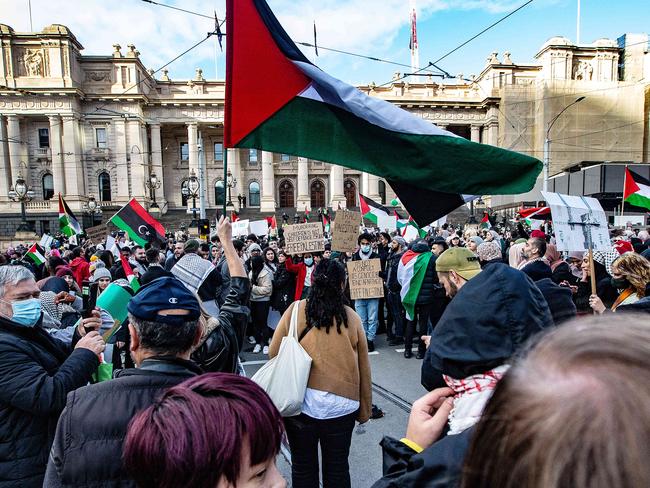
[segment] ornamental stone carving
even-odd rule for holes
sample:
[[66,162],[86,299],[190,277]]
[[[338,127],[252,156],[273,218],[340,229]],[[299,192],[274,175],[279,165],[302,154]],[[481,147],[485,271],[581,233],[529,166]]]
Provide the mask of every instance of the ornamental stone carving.
[[111,82],[111,70],[97,70],[95,71],[86,71],[85,82]]
[[579,61],[574,68],[574,79],[577,80],[589,81],[592,80],[593,74],[593,68],[592,64],[588,61]]
[[23,57],[23,61],[25,69],[26,75],[32,77],[42,77],[44,72],[43,59],[43,55],[40,50],[25,50]]

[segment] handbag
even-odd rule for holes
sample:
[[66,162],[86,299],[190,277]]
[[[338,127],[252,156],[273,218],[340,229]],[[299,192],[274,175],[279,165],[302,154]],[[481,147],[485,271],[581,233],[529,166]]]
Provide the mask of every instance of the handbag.
[[297,331],[298,313],[300,301],[295,303],[292,311],[289,332],[287,336],[283,337],[277,356],[267,362],[251,379],[265,390],[282,416],[287,417],[300,415],[311,368],[312,359],[299,342]]

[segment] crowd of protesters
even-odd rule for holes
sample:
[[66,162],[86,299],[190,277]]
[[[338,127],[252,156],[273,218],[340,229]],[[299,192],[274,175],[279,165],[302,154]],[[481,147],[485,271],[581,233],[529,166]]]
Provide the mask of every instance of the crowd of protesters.
[[[527,486],[650,486],[650,468],[638,457],[650,448],[645,411],[632,408],[650,400],[643,376],[648,372],[650,292],[650,236],[645,229],[611,230],[611,249],[593,252],[593,265],[585,251],[559,253],[552,231],[530,230],[520,223],[510,229],[443,226],[432,229],[407,242],[401,233],[361,227],[355,252],[334,251],[326,234],[322,252],[287,255],[281,235],[233,237],[230,222],[222,218],[210,239],[202,240],[176,233],[164,243],[133,244],[124,233],[115,233],[116,246],[108,250],[87,240],[77,247],[59,239],[49,244],[43,264],[30,258],[24,245],[9,249],[0,256],[0,415],[0,486],[135,486],[146,487],[285,486],[274,462],[285,435],[292,457],[292,487],[351,487],[348,459],[354,425],[384,415],[372,402],[369,352],[375,351],[377,336],[384,335],[387,346],[404,346],[403,358],[422,360],[420,383],[429,392],[414,404],[404,438],[383,438],[384,474],[374,487],[515,486],[525,476]],[[280,353],[296,310],[298,342],[313,359],[300,415],[282,418],[265,392],[246,377],[240,358],[243,352],[273,358]],[[383,297],[351,300],[345,262],[378,258],[384,287]],[[116,286],[130,296],[122,322],[102,304]],[[403,269],[412,258],[424,263],[416,281]],[[592,401],[594,383],[603,394]],[[100,377],[108,365],[109,378]]]

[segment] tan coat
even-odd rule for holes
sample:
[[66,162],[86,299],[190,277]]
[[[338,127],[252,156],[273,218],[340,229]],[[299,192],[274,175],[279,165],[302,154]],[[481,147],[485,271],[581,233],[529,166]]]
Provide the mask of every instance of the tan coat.
[[[341,334],[337,333],[335,325],[330,328],[329,334],[323,329],[312,328],[304,337],[300,343],[313,360],[308,383],[309,388],[328,392],[360,402],[360,408],[357,420],[362,423],[367,421],[370,417],[372,405],[371,376],[366,337],[359,317],[354,310],[346,306],[348,327],[341,326]],[[298,337],[307,326],[305,312],[306,300],[293,303],[286,311],[275,330],[269,349],[269,358],[277,356],[283,336],[288,334],[293,307],[299,302],[298,323]]]

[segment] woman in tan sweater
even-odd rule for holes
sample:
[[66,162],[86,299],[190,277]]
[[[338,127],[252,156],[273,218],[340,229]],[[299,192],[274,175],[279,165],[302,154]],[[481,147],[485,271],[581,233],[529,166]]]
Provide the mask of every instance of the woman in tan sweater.
[[301,344],[313,360],[301,415],[285,418],[285,424],[292,457],[292,487],[297,488],[319,488],[318,446],[320,442],[323,466],[322,475],[324,487],[350,488],[348,457],[355,420],[364,423],[369,419],[371,411],[371,378],[366,337],[359,317],[354,310],[344,304],[345,270],[339,262],[327,259],[322,261],[314,270],[312,286],[308,298],[294,303],[287,309],[276,329],[269,350],[269,355],[272,359],[278,353],[282,338],[288,334],[293,307],[299,306],[297,331]]

